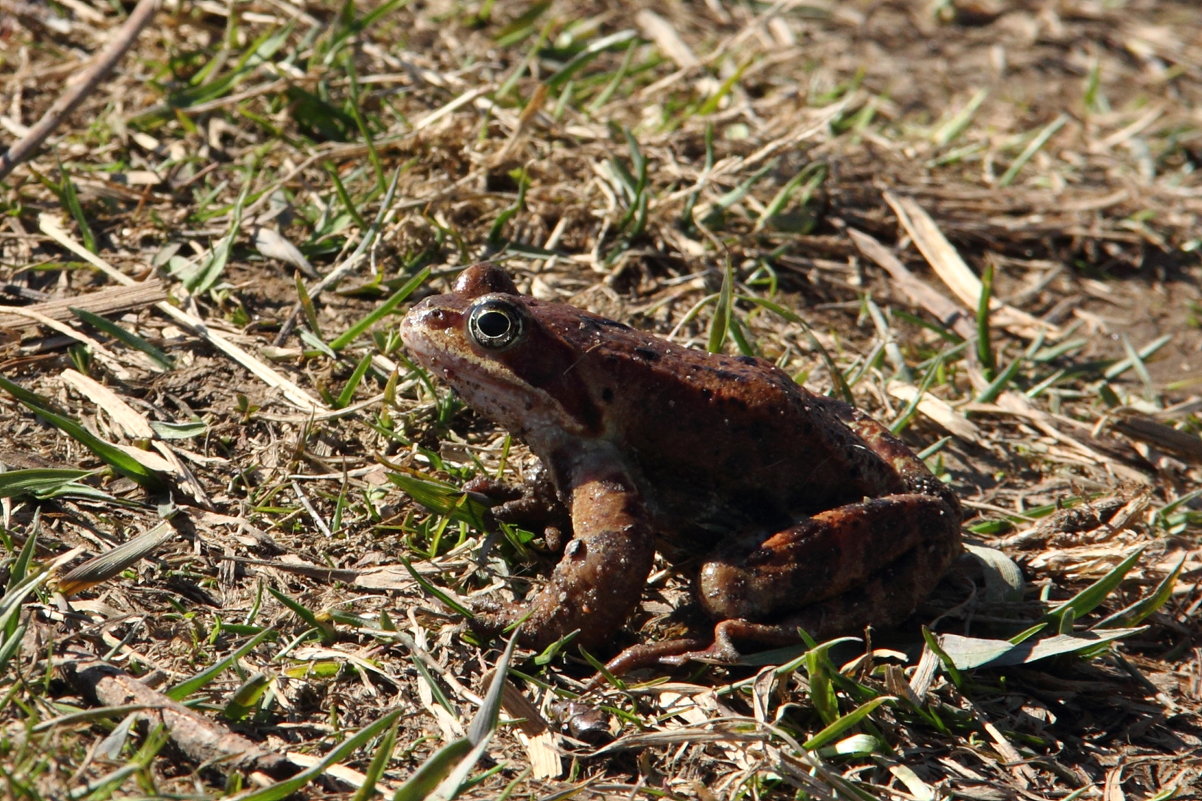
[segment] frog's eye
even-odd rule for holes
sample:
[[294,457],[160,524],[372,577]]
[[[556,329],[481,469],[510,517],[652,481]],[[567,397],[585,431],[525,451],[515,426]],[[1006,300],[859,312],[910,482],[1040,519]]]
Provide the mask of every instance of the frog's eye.
[[484,348],[492,350],[502,350],[511,346],[521,338],[523,330],[523,318],[521,312],[512,304],[502,300],[493,299],[482,301],[470,309],[468,320],[468,332],[474,342]]

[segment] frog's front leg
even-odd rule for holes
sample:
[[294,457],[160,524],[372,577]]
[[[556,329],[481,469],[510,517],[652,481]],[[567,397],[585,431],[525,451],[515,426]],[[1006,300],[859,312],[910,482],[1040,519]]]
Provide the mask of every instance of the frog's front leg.
[[654,549],[652,531],[639,495],[625,474],[607,474],[582,480],[569,493],[574,536],[565,546],[563,555],[547,583],[524,609],[510,610],[496,614],[477,616],[484,629],[494,629],[522,618],[520,639],[525,644],[539,649],[578,629],[577,643],[590,649],[603,645],[631,613],[639,601],[652,564]]

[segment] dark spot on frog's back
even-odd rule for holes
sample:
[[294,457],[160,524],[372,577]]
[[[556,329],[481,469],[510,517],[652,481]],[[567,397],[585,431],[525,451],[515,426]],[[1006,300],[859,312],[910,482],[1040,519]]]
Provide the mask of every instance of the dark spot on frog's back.
[[738,414],[740,412],[746,411],[749,405],[745,399],[741,397],[732,395],[728,395],[723,398],[724,406],[728,413]]
[[658,360],[661,355],[658,351],[649,347],[636,347],[633,351],[634,355],[646,361],[651,362]]
[[622,330],[631,330],[627,325],[611,319],[602,317],[587,316],[579,318],[578,325],[581,331],[592,332],[598,331],[603,328]]
[[715,369],[713,375],[724,381],[742,384],[747,383],[751,379],[746,373],[733,370],[721,369]]
[[602,399],[606,403],[611,403],[614,398],[614,390],[609,387],[605,387],[602,391],[601,395]]

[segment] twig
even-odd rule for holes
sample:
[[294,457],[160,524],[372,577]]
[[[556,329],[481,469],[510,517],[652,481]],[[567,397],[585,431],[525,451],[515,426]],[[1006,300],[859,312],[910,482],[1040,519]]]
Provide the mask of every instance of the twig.
[[894,281],[910,298],[912,302],[929,312],[944,325],[963,338],[968,339],[973,335],[972,322],[964,308],[940,293],[909,271],[896,256],[877,240],[864,232],[851,228],[847,231],[853,243],[864,256],[886,270]]
[[32,325],[30,315],[21,313],[20,309],[36,312],[61,323],[75,318],[71,308],[80,308],[98,315],[105,315],[126,311],[162,301],[166,298],[166,292],[160,280],[152,277],[142,282],[125,286],[109,287],[91,292],[52,300],[25,307],[11,307],[0,303],[0,330]]
[[296,774],[300,770],[288,757],[238,734],[160,693],[83,649],[70,649],[59,666],[68,679],[84,694],[107,706],[139,705],[142,709],[136,714],[151,727],[163,726],[178,747],[192,760],[203,765],[218,766],[224,771],[235,770],[261,771],[276,779]]
[[55,102],[35,125],[5,153],[0,155],[0,180],[6,177],[17,165],[30,157],[59,125],[101,81],[105,79],[121,58],[132,45],[158,8],[160,0],[139,0],[136,7],[106,47]]

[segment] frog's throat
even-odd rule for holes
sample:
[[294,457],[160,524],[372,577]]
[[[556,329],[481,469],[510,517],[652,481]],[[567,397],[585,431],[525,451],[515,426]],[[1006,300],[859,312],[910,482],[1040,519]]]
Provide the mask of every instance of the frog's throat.
[[554,442],[545,442],[548,447],[561,442],[564,436],[586,438],[593,435],[586,422],[578,419],[548,391],[518,381],[513,373],[497,362],[486,360],[471,360],[426,342],[423,336],[408,344],[409,350],[419,362],[435,372],[462,397],[476,411],[514,433],[538,451],[550,435]]

